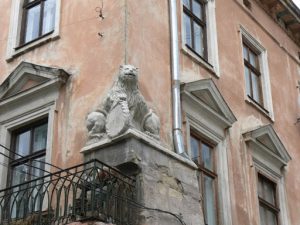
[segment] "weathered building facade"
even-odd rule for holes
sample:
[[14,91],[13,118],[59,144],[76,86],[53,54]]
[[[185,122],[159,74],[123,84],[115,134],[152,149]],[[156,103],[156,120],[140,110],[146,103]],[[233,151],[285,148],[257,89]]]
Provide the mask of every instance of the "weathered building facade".
[[300,126],[300,97],[299,93],[300,75],[300,11],[290,0],[150,0],[0,0],[0,190],[0,224],[79,224],[87,222],[120,224],[267,225],[297,225],[300,221],[300,152],[299,148]]

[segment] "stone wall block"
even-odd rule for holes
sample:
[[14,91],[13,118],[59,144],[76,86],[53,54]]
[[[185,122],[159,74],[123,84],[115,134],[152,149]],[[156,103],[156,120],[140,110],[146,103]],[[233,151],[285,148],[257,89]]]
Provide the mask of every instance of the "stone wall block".
[[160,143],[133,131],[122,136],[99,145],[91,149],[84,149],[83,152],[86,160],[94,157],[110,165],[118,167],[118,165],[130,162],[134,162],[140,168],[140,172],[136,178],[138,188],[136,201],[145,206],[150,208],[163,210],[170,213],[162,213],[155,210],[140,210],[138,217],[138,225],[181,225],[177,218],[170,214],[180,215],[187,225],[203,225],[203,214],[201,206],[201,201],[196,173],[197,169],[194,163],[176,154],[170,150],[165,148]]

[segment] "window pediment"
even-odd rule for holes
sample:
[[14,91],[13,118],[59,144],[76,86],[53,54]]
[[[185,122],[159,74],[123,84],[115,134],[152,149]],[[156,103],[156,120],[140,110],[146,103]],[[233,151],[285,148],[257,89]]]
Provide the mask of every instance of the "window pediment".
[[69,76],[70,76],[67,72],[62,69],[42,66],[26,62],[21,62],[11,74],[4,81],[0,86],[0,105],[5,102],[9,102],[31,93],[35,93],[42,89],[52,86],[56,84],[60,84],[65,83]]
[[286,165],[291,158],[288,152],[276,133],[271,124],[269,124],[258,128],[248,132],[244,133],[245,141],[252,146],[253,153],[253,157],[258,160],[268,161],[275,165],[279,168]]
[[230,127],[236,120],[236,118],[231,110],[225,101],[212,79],[206,79],[187,83],[181,84],[181,93],[184,98],[189,98],[193,100],[195,104],[209,112],[214,115],[216,120],[219,120],[223,122],[225,127],[224,128]]

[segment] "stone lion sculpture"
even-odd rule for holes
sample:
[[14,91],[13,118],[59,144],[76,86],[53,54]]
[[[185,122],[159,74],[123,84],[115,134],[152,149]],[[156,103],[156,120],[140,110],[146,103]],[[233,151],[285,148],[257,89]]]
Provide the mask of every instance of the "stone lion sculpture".
[[92,112],[87,115],[86,124],[88,131],[88,138],[87,145],[97,142],[103,138],[107,137],[112,138],[117,136],[123,133],[130,128],[134,128],[141,131],[154,138],[159,139],[160,125],[158,116],[148,107],[142,95],[139,90],[138,83],[138,72],[137,68],[131,65],[122,65],[120,68],[118,78],[104,100],[102,105],[96,109],[96,111]]

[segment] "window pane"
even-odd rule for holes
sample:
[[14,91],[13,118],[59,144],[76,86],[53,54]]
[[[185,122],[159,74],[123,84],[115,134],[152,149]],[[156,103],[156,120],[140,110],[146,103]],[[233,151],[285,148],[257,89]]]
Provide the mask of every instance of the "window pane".
[[[29,155],[30,149],[30,137],[31,139],[30,131],[25,131],[27,132],[22,133],[18,135],[17,134],[16,143],[16,153],[23,156]],[[17,159],[21,157],[17,155],[16,154],[14,158]]]
[[245,74],[246,90],[246,94],[251,96],[251,82],[250,73],[249,69],[245,66]]
[[39,37],[39,33],[40,15],[40,5],[37,5],[27,10],[27,18],[26,25],[25,30],[26,28],[25,34],[25,38],[24,42],[26,43]]
[[257,62],[256,64],[257,57],[254,53],[250,51],[249,53],[250,55],[250,63],[253,67],[257,68]]
[[44,171],[43,171],[45,168],[45,156],[38,158],[36,158],[32,163],[32,167],[33,165],[32,171],[33,179],[44,176]]
[[43,29],[42,34],[45,34],[54,30],[55,22],[55,8],[56,8],[55,4],[55,0],[47,0],[44,4],[43,24]]
[[263,179],[259,174],[258,179],[258,196],[262,198],[263,198]]
[[[42,208],[42,194],[44,190],[43,183],[43,179],[40,179],[30,183],[31,184],[33,189],[32,191],[32,195],[30,196],[34,196],[30,199],[31,202],[30,207],[31,205],[30,211],[40,211]],[[32,163],[33,167],[32,172],[33,177],[31,178],[33,179],[44,176],[45,164],[44,165],[45,159],[45,157],[35,159]]]
[[190,0],[183,0],[183,4],[189,9],[190,9]]
[[265,179],[264,182],[263,188],[264,196],[264,200],[268,201],[270,203],[275,206],[276,206],[275,200],[276,194],[275,195],[276,191],[275,184],[271,183],[269,180]]
[[262,103],[261,99],[260,88],[260,78],[256,75],[253,73],[251,73],[252,83],[253,96],[252,96],[254,100],[258,102],[258,103]]
[[24,165],[18,165],[20,166],[13,167],[12,172],[12,183],[11,181],[12,186],[20,184],[25,182],[29,180],[29,174],[28,176],[29,170],[28,166]]
[[202,158],[204,167],[212,171],[213,171],[213,164],[212,151],[210,147],[204,144],[202,144]]
[[271,211],[266,209],[266,221],[268,225],[277,225],[277,220],[276,216],[277,217],[275,213]]
[[13,192],[15,192],[15,197],[11,198],[17,201],[11,202],[13,201],[10,202],[12,210],[11,218],[19,218],[24,216],[25,211],[28,206],[26,197],[28,192],[24,191],[20,191],[20,190],[24,190],[28,187],[25,185],[21,185],[19,184],[21,184],[30,180],[29,169],[29,167],[25,165],[20,165],[13,168],[12,169],[12,180],[11,184],[12,186],[17,185],[20,185],[15,188],[14,187]]
[[44,124],[40,126],[35,128],[34,131],[33,149],[33,153],[34,152],[41,150],[46,149],[47,135],[47,124]]
[[204,56],[204,52],[203,37],[203,28],[201,26],[194,22],[193,25],[194,23],[194,40],[195,48],[194,48],[197,53],[202,56]]
[[204,199],[205,215],[207,224],[212,225],[216,225],[216,208],[215,203],[214,188],[213,186],[214,180],[210,177],[204,175]]
[[185,14],[184,15],[185,32],[185,42],[188,46],[192,47],[192,41],[191,37],[192,39],[191,24],[191,20],[189,16]]
[[244,59],[248,60],[248,49],[244,44],[243,46],[243,55]]
[[267,225],[266,222],[266,211],[264,207],[260,206],[259,208],[260,216],[260,225]]
[[203,6],[195,0],[193,0],[193,14],[197,16],[199,19],[203,20],[203,16],[202,11],[203,13],[202,9],[203,10],[202,8]]
[[197,164],[199,164],[199,143],[197,139],[191,136],[191,148],[192,160]]

